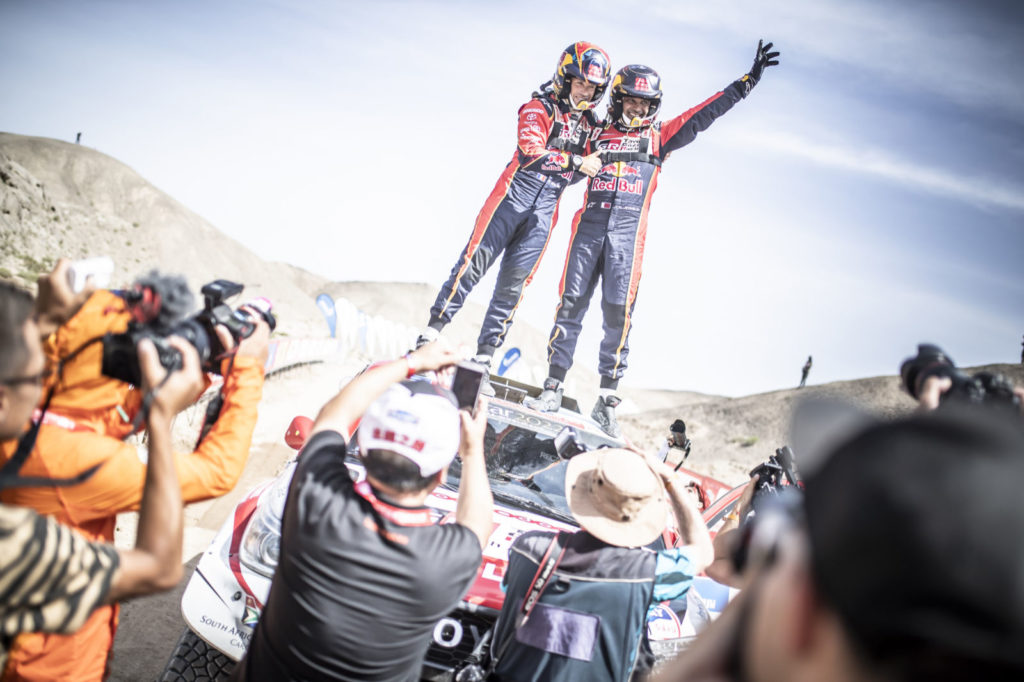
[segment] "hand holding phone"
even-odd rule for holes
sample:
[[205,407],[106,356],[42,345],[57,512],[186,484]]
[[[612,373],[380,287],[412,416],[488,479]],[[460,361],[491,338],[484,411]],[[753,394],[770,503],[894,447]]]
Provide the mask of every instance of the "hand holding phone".
[[109,286],[114,265],[111,258],[105,256],[81,260],[73,261],[68,268],[68,284],[72,292],[76,294],[84,290],[90,278],[94,289],[104,289]]
[[451,388],[456,398],[457,404],[460,409],[467,409],[475,414],[475,408],[478,398],[483,377],[483,368],[476,363],[468,362],[460,362],[456,366]]

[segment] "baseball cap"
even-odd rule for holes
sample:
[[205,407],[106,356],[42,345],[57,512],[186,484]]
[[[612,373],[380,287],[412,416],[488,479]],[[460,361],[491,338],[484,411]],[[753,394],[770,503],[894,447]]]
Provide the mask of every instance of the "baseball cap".
[[[910,661],[931,660],[933,665],[960,665],[989,680],[988,670],[1005,671],[1012,679],[1024,672],[1024,429],[1019,419],[987,408],[949,408],[884,423],[848,408],[845,416],[836,416],[841,407],[832,405],[833,416],[814,425],[799,416],[804,406],[798,407],[794,419],[794,446],[800,441],[799,431],[818,431],[804,442],[818,442],[827,452],[808,450],[810,466],[801,466],[805,481],[805,507],[813,573],[818,589],[867,658],[897,667]],[[821,431],[841,431],[841,437],[830,440]],[[819,417],[828,410],[819,404],[811,408]]]
[[662,481],[650,468],[642,456],[629,450],[610,448],[602,448],[581,453],[569,460],[566,471],[566,499],[575,519],[588,533],[609,544],[622,547],[639,547],[653,542],[667,526],[669,510]]
[[362,454],[375,449],[390,451],[407,458],[417,465],[422,476],[431,476],[449,464],[454,457],[460,443],[460,425],[457,406],[453,395],[445,388],[423,381],[404,381],[390,386],[387,391],[371,404],[364,414],[357,432],[357,441]]

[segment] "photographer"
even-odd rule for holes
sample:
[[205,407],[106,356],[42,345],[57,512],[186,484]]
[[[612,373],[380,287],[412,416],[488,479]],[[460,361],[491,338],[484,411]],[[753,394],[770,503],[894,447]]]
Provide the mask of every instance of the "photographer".
[[[417,680],[437,621],[453,609],[472,584],[494,528],[493,501],[486,472],[483,442],[488,413],[486,404],[477,403],[475,415],[458,408],[452,392],[425,381],[409,381],[416,372],[448,369],[459,359],[443,339],[423,346],[403,358],[374,366],[352,380],[321,409],[299,457],[283,511],[280,559],[263,612],[246,654],[233,673],[232,680]],[[436,487],[443,484],[457,451],[462,468],[453,523],[438,524],[426,501]],[[356,422],[359,454],[367,472],[364,481],[354,481],[344,459]]]
[[[184,367],[166,378],[151,343],[140,344],[139,351],[145,392],[159,386],[146,419],[150,439],[150,464],[146,477],[135,548],[119,551],[109,544],[89,542],[76,532],[27,508],[0,504],[0,670],[4,665],[11,637],[26,631],[70,632],[81,626],[92,610],[103,603],[172,588],[181,577],[182,505],[173,464],[170,429],[172,416],[195,398],[203,384],[195,351],[176,339],[171,342],[183,353]],[[28,293],[0,281],[0,441],[18,438],[40,397],[45,364],[36,323],[31,317],[32,300]],[[17,472],[0,472],[0,487],[42,483],[21,480]],[[66,264],[59,264],[55,274],[59,275]]]
[[[5,490],[2,495],[3,502],[30,507],[80,531],[86,538],[112,542],[117,513],[139,509],[147,467],[135,446],[122,441],[138,427],[145,391],[101,374],[103,345],[97,342],[106,334],[125,332],[131,318],[125,299],[105,289],[92,293],[77,311],[60,266],[40,283],[37,317],[59,323],[44,343],[49,375],[45,388],[53,391],[33,449],[21,469],[21,475],[71,479],[95,468],[95,472],[82,484],[64,488],[40,487]],[[235,485],[246,463],[261,396],[269,333],[268,325],[257,317],[255,332],[235,347],[233,338],[218,326],[217,335],[221,345],[233,352],[219,365],[223,376],[223,406],[219,417],[193,453],[175,453],[175,467],[185,503],[223,495]],[[113,605],[97,610],[74,635],[21,635],[13,646],[3,680],[67,679],[102,680],[116,630],[118,611]],[[7,460],[15,452],[16,442],[0,445],[0,459]]]
[[1007,377],[1001,374],[983,371],[970,375],[958,368],[950,357],[939,347],[933,344],[923,343],[918,345],[918,355],[905,359],[900,368],[901,385],[910,396],[917,400],[922,411],[934,410],[946,403],[969,405],[981,405],[1002,409],[1008,408],[1024,417],[1024,388],[1015,387]]
[[[711,538],[681,478],[659,458],[634,451],[608,448],[582,452],[570,458],[566,471],[566,496],[571,512],[582,529],[574,533],[527,532],[514,539],[503,583],[507,591],[491,644],[497,680],[628,680],[636,671],[643,672],[650,663],[643,654],[648,609],[654,603],[681,598],[690,588],[694,578],[712,561]],[[654,550],[647,546],[661,538],[671,511],[676,521],[683,546]]]
[[[818,448],[800,446],[806,484],[802,507],[805,521],[777,534],[774,549],[752,568],[746,588],[681,657],[661,674],[661,680],[748,680],[752,682],[787,682],[795,680],[968,682],[1024,679],[1024,518],[1019,486],[1024,477],[1024,432],[1019,421],[1004,411],[957,406],[882,423],[846,408],[843,415],[805,412],[804,424]],[[800,409],[794,419],[800,432]]]

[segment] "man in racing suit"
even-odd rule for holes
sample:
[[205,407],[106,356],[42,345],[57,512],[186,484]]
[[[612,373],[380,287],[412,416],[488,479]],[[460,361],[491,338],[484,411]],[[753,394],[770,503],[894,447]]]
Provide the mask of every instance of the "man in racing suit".
[[526,285],[531,281],[546,247],[553,226],[557,221],[558,202],[565,187],[581,179],[579,172],[594,177],[601,163],[595,154],[590,154],[589,140],[597,122],[592,110],[602,97],[610,78],[610,62],[604,50],[588,42],[575,42],[562,53],[552,80],[540,87],[518,111],[518,142],[516,151],[480,211],[469,240],[431,308],[429,324],[417,341],[417,346],[435,339],[464,303],[466,297],[497,257],[504,252],[498,278],[479,336],[476,361],[488,368],[495,351],[503,342]]
[[560,299],[549,341],[549,373],[541,395],[526,405],[544,411],[557,411],[561,405],[562,384],[572,361],[582,322],[599,278],[602,282],[602,304],[604,336],[599,353],[600,395],[591,415],[607,433],[616,437],[621,433],[613,411],[620,401],[615,392],[626,367],[631,318],[640,279],[649,208],[662,163],[671,152],[692,142],[696,136],[750,92],[767,66],[777,64],[771,43],[759,43],[752,71],[708,99],[665,123],[655,121],[661,102],[660,76],[651,68],[632,64],[619,70],[612,81],[608,119],[593,143],[603,163],[599,173],[589,181],[583,207],[575,216],[560,287]]
[[[130,319],[123,300],[108,290],[94,292],[77,313],[50,335],[44,345],[48,368],[61,368],[48,382],[59,382],[44,416],[34,448],[21,468],[21,475],[71,479],[99,464],[95,473],[81,484],[64,488],[42,487],[3,490],[2,503],[27,506],[72,528],[90,540],[113,542],[117,513],[139,509],[147,467],[134,445],[123,441],[133,430],[133,419],[141,407],[142,396],[137,387],[100,375],[101,343],[87,343],[108,332],[124,332]],[[254,333],[239,344],[232,357],[223,361],[223,406],[219,418],[193,453],[174,453],[183,502],[194,502],[225,494],[235,486],[247,460],[262,391],[264,367],[268,351],[269,328],[260,320]],[[2,680],[100,680],[104,676],[118,621],[118,606],[110,605],[97,608],[76,633],[65,635],[40,633],[22,634],[15,640]],[[13,455],[17,441],[0,444],[0,465]],[[231,336],[221,336],[221,343],[230,348]]]

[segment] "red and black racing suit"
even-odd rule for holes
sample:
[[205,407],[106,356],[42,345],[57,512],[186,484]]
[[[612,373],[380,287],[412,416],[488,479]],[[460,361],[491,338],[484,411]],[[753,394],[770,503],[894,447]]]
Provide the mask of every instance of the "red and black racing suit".
[[602,305],[604,336],[600,349],[598,370],[604,386],[615,388],[627,365],[629,331],[641,273],[648,213],[661,165],[671,152],[688,144],[744,96],[746,85],[738,80],[699,105],[670,120],[635,129],[627,129],[618,122],[607,122],[593,143],[595,150],[602,152],[603,167],[596,177],[590,179],[582,208],[574,217],[568,252],[560,284],[560,301],[549,341],[548,356],[551,376],[562,379],[571,366],[583,319],[599,278],[602,282]]
[[471,237],[432,306],[430,326],[440,330],[463,305],[466,297],[497,257],[504,252],[495,288],[478,339],[479,352],[490,355],[503,342],[526,285],[530,283],[547,245],[552,228],[557,221],[557,208],[563,189],[584,177],[573,169],[572,156],[588,154],[590,137],[597,122],[590,110],[583,113],[571,111],[564,101],[557,101],[548,94],[535,93],[533,98],[520,108],[518,116],[518,147],[479,213]]

